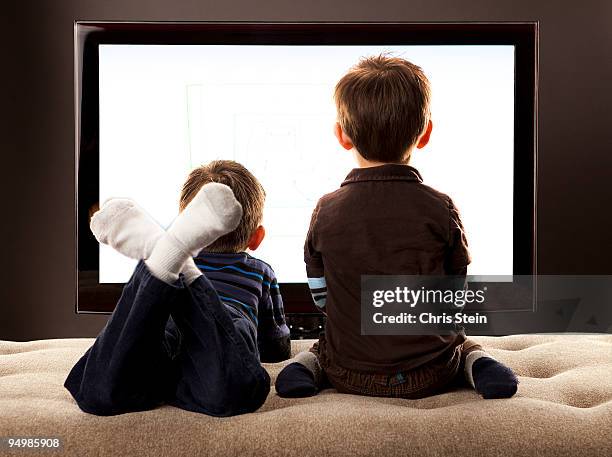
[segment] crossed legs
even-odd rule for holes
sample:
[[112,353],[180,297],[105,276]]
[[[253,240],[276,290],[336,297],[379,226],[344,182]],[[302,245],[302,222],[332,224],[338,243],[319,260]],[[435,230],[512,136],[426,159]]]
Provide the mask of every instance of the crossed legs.
[[235,228],[241,218],[241,208],[228,187],[213,182],[204,186],[166,232],[130,200],[110,200],[92,219],[92,230],[99,241],[108,244],[129,257],[141,259],[132,277],[125,287],[114,312],[92,346],[75,365],[64,383],[83,411],[100,415],[110,415],[153,408],[163,403],[173,404],[181,408],[216,416],[226,416],[254,411],[265,401],[270,387],[270,378],[259,362],[257,355],[249,349],[255,336],[238,330],[208,279],[193,264],[192,256],[219,237]]
[[[483,398],[488,399],[512,397],[517,392],[518,380],[511,369],[493,358],[479,346],[469,340],[464,343],[465,352],[462,357],[463,373],[459,373]],[[282,397],[305,397],[316,395],[325,384],[326,378],[317,358],[314,353],[308,351],[297,354],[281,371],[277,377],[275,385],[278,394]]]

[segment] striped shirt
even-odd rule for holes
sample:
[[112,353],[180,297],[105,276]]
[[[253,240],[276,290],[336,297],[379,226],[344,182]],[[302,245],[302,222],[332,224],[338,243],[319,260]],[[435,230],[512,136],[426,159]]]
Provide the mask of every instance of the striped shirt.
[[286,323],[281,293],[273,269],[266,263],[244,252],[236,253],[214,253],[202,251],[194,259],[197,266],[206,276],[210,280],[222,302],[233,311],[237,311],[249,322],[256,334],[261,362],[273,362],[285,360],[290,357],[290,334]]
[[308,277],[308,283],[311,294],[315,304],[321,311],[325,313],[326,308],[327,292],[327,288],[326,281],[324,276],[320,276],[316,277]]

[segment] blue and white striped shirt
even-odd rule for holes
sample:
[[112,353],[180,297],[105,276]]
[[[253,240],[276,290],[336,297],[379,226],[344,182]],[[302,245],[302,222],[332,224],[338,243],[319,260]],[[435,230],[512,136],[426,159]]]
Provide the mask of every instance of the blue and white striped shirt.
[[211,282],[223,303],[246,317],[256,332],[261,362],[275,362],[290,359],[290,333],[286,323],[281,293],[273,270],[268,264],[244,252],[236,253],[214,253],[202,251],[194,259],[197,266]]

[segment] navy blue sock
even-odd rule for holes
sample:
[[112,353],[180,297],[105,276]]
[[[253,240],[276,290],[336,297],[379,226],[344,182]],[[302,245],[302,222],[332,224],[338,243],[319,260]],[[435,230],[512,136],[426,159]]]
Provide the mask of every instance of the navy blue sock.
[[472,374],[476,391],[486,399],[505,398],[510,398],[517,392],[518,380],[514,373],[510,368],[495,360],[489,357],[480,357],[472,364]]
[[291,398],[296,398],[309,397],[315,395],[318,391],[312,371],[300,363],[295,362],[286,366],[279,374],[276,379],[275,385],[277,393],[280,397]]

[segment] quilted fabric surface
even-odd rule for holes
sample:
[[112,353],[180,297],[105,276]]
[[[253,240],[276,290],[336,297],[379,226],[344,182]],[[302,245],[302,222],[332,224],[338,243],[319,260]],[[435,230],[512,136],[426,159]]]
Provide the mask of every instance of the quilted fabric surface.
[[[376,455],[405,456],[409,455],[430,456],[458,455],[483,456],[537,456],[612,456],[612,335],[520,335],[505,337],[473,337],[493,355],[514,369],[521,381],[515,398],[503,400],[483,400],[474,391],[465,389],[418,400],[376,398],[339,394],[332,388],[308,399],[285,399],[278,397],[273,389],[263,407],[255,413],[231,418],[214,418],[166,406],[150,411],[110,417],[97,417],[81,412],[62,384],[70,368],[92,343],[92,339],[72,339],[19,342],[0,341],[0,436],[60,437],[64,447],[56,452],[47,451],[44,455],[69,455],[88,456],[111,455],[249,456],[253,455],[332,456]],[[293,341],[293,351],[307,349],[313,341]],[[285,363],[265,365],[273,379]],[[2,448],[1,455],[29,455],[22,450],[13,452]]]

